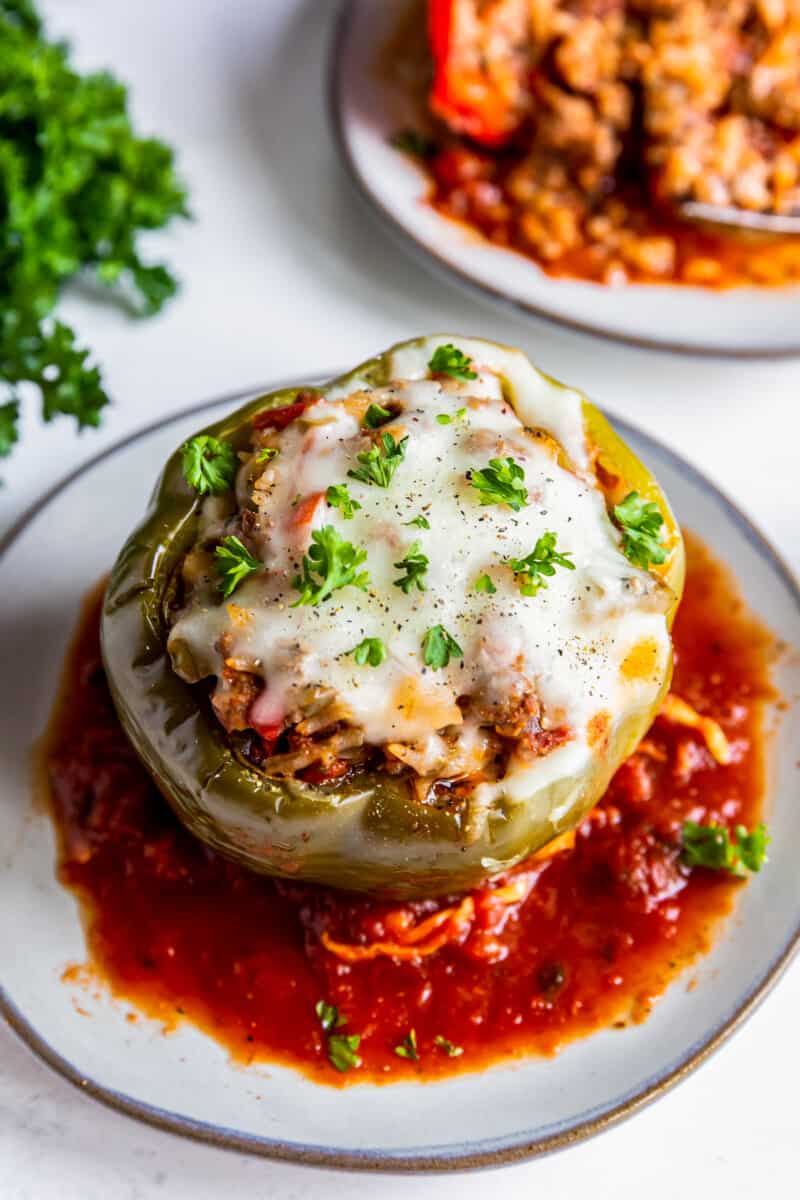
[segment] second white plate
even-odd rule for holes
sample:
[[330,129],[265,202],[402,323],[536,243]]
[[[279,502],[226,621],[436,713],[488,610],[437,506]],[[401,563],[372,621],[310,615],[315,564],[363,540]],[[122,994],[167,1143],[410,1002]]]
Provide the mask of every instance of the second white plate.
[[742,288],[720,291],[684,286],[634,284],[619,288],[547,276],[534,262],[516,252],[498,247],[461,225],[440,215],[426,201],[429,181],[409,157],[390,146],[390,136],[414,123],[414,108],[377,68],[378,57],[410,0],[349,0],[342,12],[331,51],[330,100],[333,127],[342,159],[361,193],[407,250],[415,252],[426,266],[444,272],[502,304],[585,331],[636,344],[686,352],[744,357],[800,354],[800,288]]

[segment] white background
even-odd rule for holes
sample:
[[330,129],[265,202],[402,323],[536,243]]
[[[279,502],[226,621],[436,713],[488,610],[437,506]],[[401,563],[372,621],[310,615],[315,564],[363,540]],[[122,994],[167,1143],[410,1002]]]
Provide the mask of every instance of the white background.
[[[132,85],[133,111],[142,132],[156,132],[180,148],[180,167],[190,185],[193,220],[152,241],[153,254],[170,259],[184,282],[180,297],[156,320],[134,324],[113,307],[72,295],[62,309],[96,352],[115,402],[100,430],[75,437],[65,420],[43,429],[33,406],[26,410],[21,444],[1,469],[0,530],[64,473],[113,441],[163,414],[218,394],[289,377],[300,379],[352,364],[397,339],[439,329],[494,337],[524,347],[544,369],[586,389],[609,410],[639,423],[697,464],[747,509],[797,570],[800,565],[800,361],[769,364],[683,358],[625,348],[505,315],[430,277],[403,256],[356,201],[333,155],[323,106],[323,61],[335,4],[329,0],[49,0],[44,6],[52,31],[72,38],[81,67],[110,66]],[[471,1200],[502,1188],[504,1200],[541,1196],[671,1200],[677,1196],[796,1197],[800,1162],[800,1105],[797,1094],[800,969],[797,964],[742,1031],[695,1075],[647,1111],[602,1137],[538,1162],[481,1175],[440,1177],[358,1176],[277,1164],[205,1148],[149,1129],[97,1106],[50,1072],[0,1026],[0,1200],[221,1200],[335,1200],[352,1197]]]

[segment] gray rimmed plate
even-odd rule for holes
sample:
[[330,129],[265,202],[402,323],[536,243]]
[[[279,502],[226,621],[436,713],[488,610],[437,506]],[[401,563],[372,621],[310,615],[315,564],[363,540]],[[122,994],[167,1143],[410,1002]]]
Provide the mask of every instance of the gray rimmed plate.
[[[694,988],[678,979],[643,1026],[601,1033],[570,1046],[556,1059],[533,1059],[431,1084],[358,1085],[341,1092],[314,1084],[289,1069],[264,1065],[246,1069],[232,1063],[220,1047],[189,1025],[166,1037],[154,1022],[125,1020],[130,1006],[101,992],[61,982],[65,966],[86,960],[85,943],[75,899],[54,878],[55,843],[50,820],[32,801],[31,746],[45,724],[81,597],[109,565],[147,501],[159,465],[186,436],[248,398],[242,394],[211,402],[153,425],[95,458],[45,497],[13,530],[3,545],[0,629],[4,654],[0,811],[0,903],[6,935],[0,942],[0,1006],[16,1031],[45,1061],[86,1091],[126,1113],[170,1130],[241,1150],[310,1163],[388,1170],[429,1170],[497,1164],[547,1152],[593,1134],[637,1110],[688,1073],[734,1031],[781,973],[800,937],[796,848],[800,843],[797,754],[800,721],[796,702],[783,714],[773,740],[768,818],[773,834],[769,867],[745,889],[716,949],[691,972]],[[617,421],[622,434],[658,475],[680,516],[734,568],[750,604],[785,642],[800,645],[800,592],[781,560],[749,521],[690,465],[633,427]],[[786,653],[777,670],[777,682],[787,699],[800,695],[800,658]]]
[[491,243],[470,229],[437,213],[426,201],[429,185],[424,172],[407,156],[390,145],[391,135],[415,124],[415,106],[379,66],[380,52],[396,29],[411,0],[345,0],[335,33],[329,61],[329,104],[335,139],[343,162],[358,190],[405,250],[414,253],[421,263],[513,309],[584,331],[639,345],[681,352],[742,357],[773,357],[800,354],[800,287],[753,287],[718,290],[664,284],[617,287],[547,276],[530,258]]

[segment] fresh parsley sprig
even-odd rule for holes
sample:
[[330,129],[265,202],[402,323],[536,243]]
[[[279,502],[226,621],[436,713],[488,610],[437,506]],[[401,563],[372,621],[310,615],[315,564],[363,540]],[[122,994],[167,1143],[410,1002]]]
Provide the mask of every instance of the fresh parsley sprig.
[[188,484],[200,495],[221,493],[228,490],[233,486],[237,463],[234,447],[228,442],[207,435],[198,435],[185,442],[181,450],[183,475]]
[[311,533],[312,543],[301,564],[301,573],[293,578],[293,587],[301,593],[292,607],[318,604],[336,591],[347,586],[354,586],[364,591],[370,582],[369,572],[356,570],[366,559],[367,553],[341,537],[335,527],[328,525]]
[[348,471],[348,476],[366,484],[388,488],[396,470],[405,457],[408,440],[408,436],[403,437],[398,444],[391,433],[382,433],[377,444],[372,445],[369,450],[359,453],[356,459],[362,466]]
[[346,1025],[347,1020],[336,1007],[320,999],[314,1007],[321,1026],[327,1035],[326,1044],[329,1061],[340,1073],[362,1066],[362,1060],[357,1053],[361,1039],[360,1035],[352,1034],[341,1034],[330,1032]]
[[335,1069],[343,1073],[351,1069],[359,1068],[362,1064],[362,1059],[357,1053],[361,1039],[361,1035],[355,1034],[333,1034],[328,1037],[327,1046],[329,1060]]
[[415,1062],[419,1061],[419,1056],[415,1029],[411,1028],[401,1044],[394,1047],[394,1053],[399,1057],[407,1059]]
[[435,670],[444,668],[449,665],[451,658],[463,659],[463,650],[454,638],[441,624],[437,624],[426,631],[422,643],[424,664]]
[[486,468],[472,470],[469,475],[470,484],[479,492],[481,506],[504,504],[516,512],[529,504],[524,471],[511,457],[491,459]]
[[404,575],[393,581],[394,586],[399,587],[407,596],[415,585],[418,591],[425,591],[426,587],[423,581],[429,566],[429,558],[421,550],[419,541],[414,541],[404,558],[392,565],[397,569],[403,571]]
[[612,510],[622,533],[622,548],[625,555],[634,565],[646,569],[652,564],[662,564],[668,557],[668,551],[662,543],[664,519],[657,504],[643,500],[637,492],[632,491]]
[[537,541],[532,552],[524,558],[512,558],[508,564],[516,576],[521,594],[532,597],[540,590],[547,587],[546,577],[555,576],[557,566],[575,571],[575,565],[571,560],[569,552],[560,552],[556,550],[557,536],[554,532],[546,532]]
[[435,1039],[435,1044],[449,1057],[457,1057],[463,1054],[463,1047],[455,1044],[447,1038],[442,1035],[436,1035]]
[[0,325],[0,380],[8,386],[8,398],[0,406],[0,455],[8,455],[19,438],[19,385],[30,384],[38,393],[45,422],[62,415],[73,417],[79,429],[97,426],[108,400],[99,370],[70,327],[51,316],[67,282],[89,271],[100,285],[112,288],[143,316],[157,312],[174,293],[178,284],[163,264],[146,264],[138,254],[137,242],[141,231],[159,229],[175,217],[187,215],[185,191],[174,172],[172,152],[161,141],[137,138],[130,122],[126,90],[110,73],[79,74],[71,65],[68,45],[48,39],[33,5],[22,0],[1,0],[0,5]]
[[339,1012],[337,1007],[321,999],[315,1004],[315,1011],[317,1016],[324,1031],[328,1032],[334,1029],[341,1027],[346,1023],[346,1019]]
[[687,866],[700,866],[716,870],[724,870],[739,877],[747,871],[758,872],[766,861],[768,844],[770,840],[766,827],[762,822],[749,832],[744,825],[737,825],[732,834],[727,827],[715,823],[703,824],[687,820],[682,827],[682,859]]
[[426,516],[421,514],[403,523],[407,527],[416,527],[425,530],[430,530],[430,523]]
[[432,374],[446,375],[461,381],[469,381],[477,379],[477,372],[473,369],[471,359],[452,344],[447,344],[437,347],[428,363],[428,368]]
[[435,419],[437,423],[443,426],[449,425],[459,420],[464,420],[467,412],[466,406],[458,409],[454,415],[443,413],[437,414]]
[[228,536],[215,548],[215,564],[223,597],[228,598],[240,584],[252,575],[263,569],[263,562],[251,555],[239,538],[235,536]]
[[497,589],[489,575],[485,573],[477,578],[474,585],[475,592],[485,594],[495,594]]
[[364,418],[364,425],[371,429],[377,429],[391,419],[392,415],[391,411],[376,403],[371,403],[367,409]]
[[384,662],[388,653],[385,645],[381,639],[376,637],[365,637],[354,649],[350,651],[356,663],[361,666],[367,665],[376,668]]
[[340,510],[344,519],[348,520],[353,518],[355,512],[361,509],[362,505],[350,495],[347,484],[336,484],[328,487],[326,494],[326,501],[329,506]]

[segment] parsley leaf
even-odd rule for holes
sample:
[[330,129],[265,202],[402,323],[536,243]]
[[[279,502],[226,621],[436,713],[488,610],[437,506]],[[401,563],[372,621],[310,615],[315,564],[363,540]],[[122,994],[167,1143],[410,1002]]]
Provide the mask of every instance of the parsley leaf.
[[367,665],[374,667],[380,666],[387,657],[387,651],[382,639],[374,637],[365,637],[350,653],[354,658],[355,662],[360,666]]
[[482,506],[494,504],[505,504],[516,512],[529,503],[523,470],[511,457],[503,459],[492,459],[487,467],[472,471],[469,476],[471,485],[480,492],[480,502]]
[[265,447],[259,451],[256,457],[256,462],[260,464],[270,461],[279,455],[279,449],[271,447]]
[[425,664],[435,670],[448,667],[451,657],[463,659],[463,652],[460,646],[440,623],[427,630],[422,640],[423,660]]
[[478,593],[491,594],[495,594],[498,590],[488,574],[483,574],[475,581],[474,590]]
[[760,824],[750,831],[741,825],[736,826],[732,837],[727,827],[714,823],[702,824],[687,820],[682,827],[682,859],[687,866],[700,866],[716,870],[725,870],[734,875],[744,875],[744,869],[758,873],[766,860],[767,846],[770,840],[765,824]]
[[435,1040],[435,1044],[449,1057],[457,1057],[463,1054],[463,1047],[456,1045],[444,1036],[440,1035],[436,1035]]
[[390,433],[383,433],[380,437],[379,443],[370,447],[370,449],[357,455],[358,462],[362,464],[360,468],[348,470],[348,476],[367,484],[388,488],[396,470],[405,457],[408,437],[403,437],[398,444]]
[[81,428],[97,426],[108,400],[98,369],[71,329],[51,316],[67,282],[89,270],[101,285],[112,287],[141,314],[157,312],[176,289],[176,282],[164,265],[146,265],[139,256],[136,242],[141,231],[159,229],[175,216],[186,216],[185,191],[175,175],[171,150],[157,140],[136,138],[128,116],[126,89],[107,73],[80,75],[71,66],[68,46],[47,39],[33,5],[22,0],[1,0],[0,5],[0,72],[2,103],[0,118],[0,378],[10,389],[9,403],[0,404],[0,453],[8,454],[16,439],[16,388],[28,382],[38,393],[45,422],[66,414]]
[[562,553],[556,551],[557,534],[547,531],[538,539],[532,552],[524,558],[509,560],[509,565],[517,578],[520,590],[523,595],[530,596],[536,595],[539,590],[548,586],[545,577],[555,576],[557,565],[570,570],[575,570],[575,565],[572,561],[568,552]]
[[622,548],[625,555],[635,565],[647,570],[651,563],[660,564],[668,558],[668,552],[661,542],[664,520],[659,508],[655,503],[642,500],[638,493],[634,491],[628,494],[621,503],[614,507],[614,516],[622,532]]
[[428,367],[432,374],[444,374],[461,381],[475,380],[478,376],[472,367],[471,359],[450,343],[437,347],[428,363]]
[[311,533],[312,544],[302,561],[302,573],[293,578],[293,586],[302,593],[293,606],[316,605],[337,590],[352,585],[364,591],[370,581],[368,571],[357,572],[356,568],[367,559],[366,551],[343,539],[333,526],[328,525]]
[[394,1047],[394,1053],[399,1057],[405,1058],[412,1061],[419,1061],[419,1057],[417,1045],[416,1033],[413,1027],[400,1045]]
[[367,409],[364,418],[364,425],[371,429],[377,428],[384,424],[391,419],[392,415],[390,411],[375,403],[371,403]]
[[215,564],[223,597],[228,598],[238,586],[253,574],[263,569],[262,562],[251,555],[239,538],[235,536],[227,536],[215,550]]
[[0,406],[0,457],[8,456],[19,437],[17,425],[19,414],[19,403],[14,399]]
[[438,151],[438,146],[435,140],[423,133],[413,129],[406,129],[396,132],[390,139],[390,144],[399,150],[413,157],[425,160],[432,158]]
[[353,518],[355,511],[361,509],[361,504],[350,496],[347,484],[336,484],[328,487],[326,494],[326,501],[329,506],[340,509],[344,518],[348,520]]
[[329,1036],[327,1044],[329,1061],[339,1072],[345,1072],[352,1068],[359,1068],[362,1064],[362,1059],[356,1052],[359,1047],[361,1039],[360,1035],[350,1035],[334,1034]]
[[429,557],[420,551],[420,542],[414,541],[404,558],[392,565],[406,574],[392,582],[404,592],[407,596],[415,584],[418,591],[426,591],[423,580],[429,566]]
[[424,515],[421,514],[402,524],[405,526],[414,526],[421,529],[430,530],[430,524],[428,520]]
[[336,1006],[332,1005],[321,999],[315,1006],[315,1011],[323,1029],[327,1032],[333,1029],[338,1028],[346,1024],[346,1018],[341,1016]]
[[437,423],[444,426],[452,423],[457,420],[463,420],[466,415],[467,409],[464,407],[458,409],[454,415],[443,413],[437,414],[436,419]]
[[221,493],[232,488],[237,464],[236,452],[230,443],[205,435],[198,435],[186,442],[182,448],[182,470],[187,483],[200,495]]

